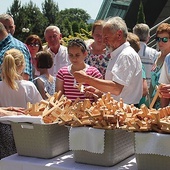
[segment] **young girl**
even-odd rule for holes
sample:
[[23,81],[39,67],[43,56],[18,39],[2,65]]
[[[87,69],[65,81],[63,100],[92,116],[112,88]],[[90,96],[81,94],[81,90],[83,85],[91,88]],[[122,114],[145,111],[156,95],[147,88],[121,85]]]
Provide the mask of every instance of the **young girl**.
[[25,67],[25,63],[24,56],[22,52],[16,49],[9,49],[4,55],[4,59],[3,59],[1,76],[2,80],[0,83],[0,96],[5,96],[0,98],[0,106],[5,107],[11,106],[20,107],[26,108],[28,102],[34,103],[38,102],[42,100],[42,98],[36,87],[31,81],[23,80],[21,74],[22,74]]
[[[68,51],[69,59],[71,63],[71,65],[63,67],[58,71],[56,85],[56,90],[58,93],[59,89],[67,98],[72,100],[73,101],[79,97],[82,100],[86,98],[87,98],[84,92],[83,93],[75,86],[76,84],[76,82],[73,75],[75,71],[84,70],[84,71],[86,74],[96,78],[102,78],[102,74],[94,67],[87,65],[84,61],[87,55],[87,48],[83,40],[79,39],[74,39],[68,42]],[[85,84],[84,83],[84,87],[86,87],[89,85]],[[90,100],[93,101],[93,99],[91,96]]]
[[53,60],[52,56],[49,52],[43,51],[41,51],[36,54],[36,63],[37,61],[36,69],[40,72],[40,76],[34,79],[34,82],[43,98],[43,99],[47,99],[47,97],[46,93],[50,94],[48,95],[53,95],[55,91],[55,88],[56,78],[49,74],[48,69],[52,67],[53,65]]
[[[23,80],[21,74],[22,74],[25,67],[25,63],[24,56],[22,52],[16,49],[9,49],[4,55],[3,62],[1,66],[1,74],[2,80],[0,83],[0,107],[19,107],[26,108],[27,106],[27,102],[35,103],[39,102],[43,99],[35,86],[32,82],[25,80]],[[16,153],[16,150],[12,132],[11,127],[10,125],[0,123],[0,159],[1,159],[12,154]]]

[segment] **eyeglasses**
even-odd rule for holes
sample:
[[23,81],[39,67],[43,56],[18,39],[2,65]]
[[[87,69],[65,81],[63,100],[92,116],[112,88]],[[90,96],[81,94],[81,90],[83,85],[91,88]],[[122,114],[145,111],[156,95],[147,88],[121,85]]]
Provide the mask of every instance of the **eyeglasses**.
[[168,42],[169,38],[167,37],[159,38],[161,37],[156,37],[156,39],[154,39],[158,42],[162,42],[161,41],[165,43]]
[[38,47],[41,45],[38,43],[30,43],[29,46],[34,47],[32,46]]

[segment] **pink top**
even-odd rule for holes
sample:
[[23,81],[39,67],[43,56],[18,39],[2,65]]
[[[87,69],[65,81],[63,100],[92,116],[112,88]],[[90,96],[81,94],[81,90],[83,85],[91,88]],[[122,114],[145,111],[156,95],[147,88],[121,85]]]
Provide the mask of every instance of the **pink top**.
[[[85,100],[83,99],[88,98],[84,95],[85,94],[80,92],[80,91],[77,87],[76,88],[74,83],[75,81],[75,80],[73,76],[70,72],[71,68],[71,65],[67,66],[65,66],[61,68],[58,72],[57,77],[58,79],[64,82],[64,95],[69,99],[73,101],[75,101],[79,96],[80,100]],[[86,64],[86,66],[85,71],[87,75],[97,78],[102,78],[102,74],[94,67],[90,66]],[[82,84],[86,87],[89,85],[87,84]],[[93,98],[90,98],[91,101],[93,101]]]

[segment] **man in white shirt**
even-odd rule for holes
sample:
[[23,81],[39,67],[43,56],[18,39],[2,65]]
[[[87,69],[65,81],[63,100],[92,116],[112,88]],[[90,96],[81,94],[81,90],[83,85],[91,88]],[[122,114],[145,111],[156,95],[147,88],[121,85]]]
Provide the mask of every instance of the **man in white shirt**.
[[60,68],[69,64],[67,48],[64,46],[60,44],[62,37],[62,35],[59,28],[56,26],[49,26],[45,29],[44,36],[46,41],[48,45],[47,51],[48,51],[52,54],[54,63],[52,67],[49,69],[49,73],[54,76],[56,77],[57,73]]
[[112,93],[114,99],[118,101],[122,98],[124,103],[131,104],[138,104],[142,96],[142,64],[139,56],[126,40],[128,32],[126,24],[122,18],[118,17],[113,17],[104,23],[103,28],[103,35],[104,41],[108,47],[111,51],[111,58],[109,61],[108,66],[106,71],[105,80],[94,78],[87,75],[82,71],[75,72],[74,75],[78,83],[79,82],[86,83],[94,87],[95,88],[88,89],[92,92],[99,94],[97,89],[105,93],[108,92]]
[[142,63],[143,64],[146,75],[146,77],[148,88],[150,87],[151,77],[151,71],[153,67],[153,65],[160,54],[157,50],[148,46],[147,45],[148,42],[150,38],[150,30],[148,25],[147,24],[139,23],[141,24],[136,24],[133,29],[133,33],[137,35],[139,37],[140,41],[140,49],[138,53],[141,59]]

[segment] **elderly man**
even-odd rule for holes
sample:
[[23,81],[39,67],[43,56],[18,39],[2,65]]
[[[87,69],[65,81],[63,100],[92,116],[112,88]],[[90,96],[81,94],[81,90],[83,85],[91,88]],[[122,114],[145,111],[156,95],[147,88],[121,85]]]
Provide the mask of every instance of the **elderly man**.
[[8,33],[11,33],[11,35],[14,35],[15,31],[15,27],[17,26],[15,26],[13,17],[8,14],[1,14],[0,17],[0,21],[5,27]]
[[60,44],[62,37],[62,35],[59,28],[56,26],[49,26],[45,29],[44,36],[46,41],[48,45],[47,51],[51,53],[54,59],[53,58],[54,63],[52,67],[49,69],[49,73],[54,76],[56,76],[60,68],[69,64],[67,48],[64,46]]
[[138,104],[142,96],[142,64],[139,56],[130,45],[126,40],[128,32],[126,24],[122,18],[118,17],[113,17],[106,21],[103,26],[103,35],[104,41],[108,47],[111,51],[111,58],[109,61],[108,66],[106,71],[105,80],[94,78],[87,75],[82,71],[74,72],[74,76],[78,82],[83,82],[95,87],[95,89],[91,87],[90,89],[86,89],[97,94],[99,90],[103,92],[111,92],[114,99],[118,101],[122,98],[124,103],[131,104]]
[[141,24],[136,24],[133,29],[133,33],[137,35],[139,37],[140,41],[140,49],[138,53],[140,57],[146,73],[146,77],[148,88],[150,87],[151,77],[151,70],[153,69],[153,65],[154,65],[156,59],[160,56],[160,52],[159,52],[155,49],[148,46],[147,45],[148,42],[150,38],[150,30],[148,25],[143,23],[139,23]]

